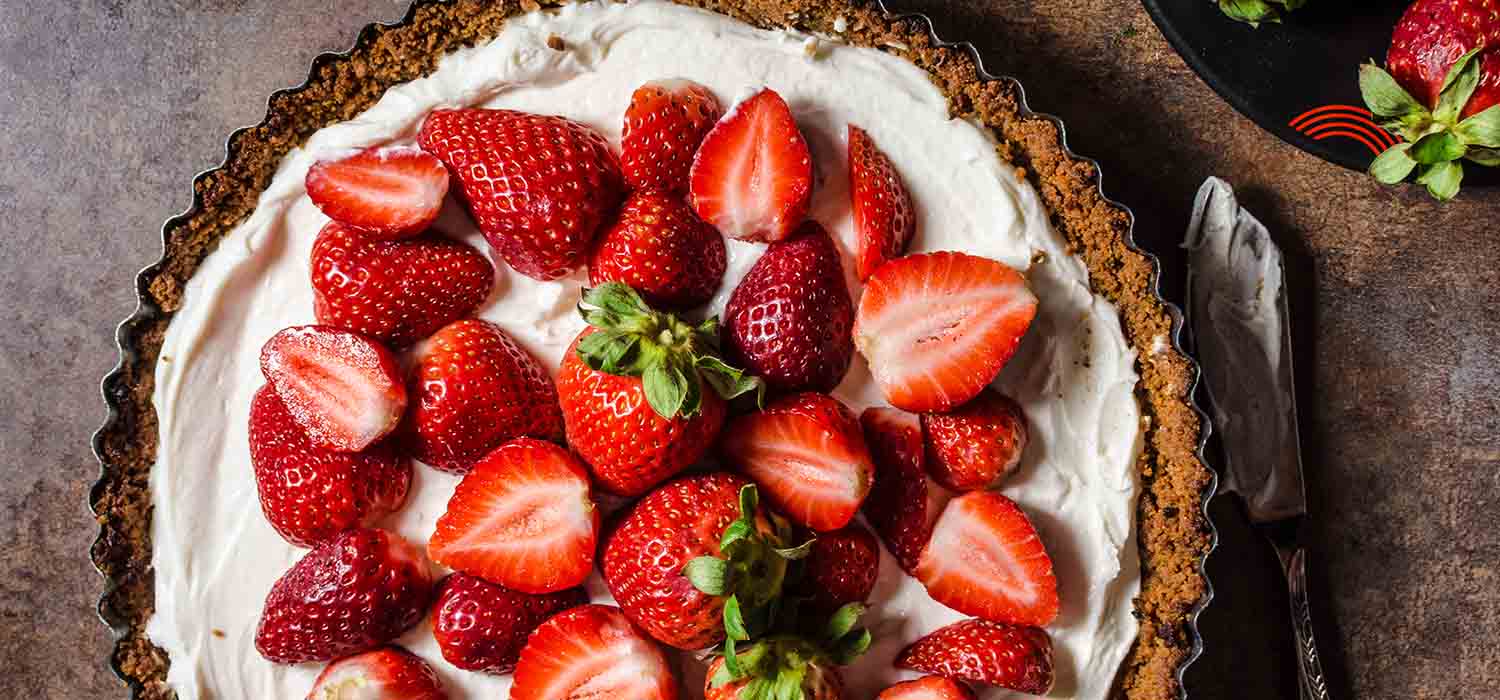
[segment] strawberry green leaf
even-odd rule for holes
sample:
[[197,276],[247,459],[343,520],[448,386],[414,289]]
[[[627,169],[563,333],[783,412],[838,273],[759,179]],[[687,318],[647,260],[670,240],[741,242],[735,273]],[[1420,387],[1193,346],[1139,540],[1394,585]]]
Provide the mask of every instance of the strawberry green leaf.
[[1427,167],[1417,178],[1417,182],[1426,186],[1429,193],[1435,198],[1441,201],[1447,201],[1453,198],[1459,190],[1463,175],[1462,166],[1456,162],[1449,161],[1435,164]]
[[1450,161],[1462,158],[1467,148],[1460,139],[1448,130],[1425,135],[1410,147],[1408,155],[1418,163],[1428,165]]
[[840,665],[847,665],[856,660],[868,650],[872,641],[872,635],[868,629],[861,629],[851,635],[846,637],[836,646],[831,655],[835,662]]
[[1359,67],[1359,84],[1362,96],[1368,108],[1378,117],[1400,120],[1412,115],[1427,115],[1427,110],[1414,98],[1386,71],[1372,62]]
[[810,539],[805,542],[795,547],[785,548],[774,548],[774,551],[783,558],[789,560],[799,560],[808,556],[817,539]]
[[798,666],[784,669],[778,673],[774,685],[774,700],[804,700],[804,695],[802,684],[805,677],[805,666]]
[[721,596],[728,592],[730,588],[730,570],[729,563],[724,560],[713,557],[705,556],[691,559],[684,568],[682,573],[696,589],[708,595]]
[[744,519],[740,519],[733,522],[726,528],[721,537],[720,546],[722,551],[727,551],[737,543],[751,538],[755,533],[752,524]]
[[1434,113],[1434,118],[1445,125],[1454,123],[1477,87],[1481,76],[1481,62],[1472,59],[1484,47],[1477,47],[1459,57],[1446,75]]
[[1219,0],[1218,4],[1223,13],[1233,19],[1251,24],[1257,28],[1260,22],[1279,22],[1277,10],[1264,0]]
[[1457,124],[1454,129],[1454,133],[1468,145],[1489,148],[1500,148],[1500,103],[1467,118]]
[[757,407],[764,404],[765,383],[759,378],[751,375],[729,365],[715,356],[701,356],[697,362],[697,367],[700,373],[719,395],[726,400],[731,400],[746,393],[755,392]]
[[740,512],[742,518],[753,519],[758,507],[758,491],[753,484],[747,484],[741,488],[739,492]]
[[851,632],[866,608],[863,604],[855,602],[843,605],[828,620],[825,630],[825,638],[830,642],[838,642]]
[[[733,637],[726,635],[723,652],[724,664],[711,680],[711,687],[717,687],[730,680],[744,677],[744,672],[739,662],[739,655],[736,648],[736,642]],[[720,675],[728,675],[723,681],[719,680]]]
[[1477,164],[1489,167],[1500,167],[1500,148],[1471,147],[1464,157],[1468,160]]
[[770,681],[760,678],[756,678],[747,683],[741,690],[737,700],[773,700]]
[[678,415],[684,407],[688,392],[687,382],[681,371],[665,362],[650,364],[642,374],[643,390],[647,401],[657,414],[664,417],[673,417]]
[[727,638],[739,641],[750,639],[741,611],[738,596],[730,596],[724,605],[723,612],[724,625]]
[[622,316],[650,313],[651,309],[647,306],[642,298],[628,285],[617,282],[609,282],[594,288],[584,290],[582,300],[585,305]]
[[1380,182],[1384,184],[1394,184],[1402,181],[1409,176],[1413,169],[1417,166],[1417,162],[1408,154],[1413,144],[1407,143],[1399,143],[1383,151],[1372,163],[1370,167],[1370,173]]

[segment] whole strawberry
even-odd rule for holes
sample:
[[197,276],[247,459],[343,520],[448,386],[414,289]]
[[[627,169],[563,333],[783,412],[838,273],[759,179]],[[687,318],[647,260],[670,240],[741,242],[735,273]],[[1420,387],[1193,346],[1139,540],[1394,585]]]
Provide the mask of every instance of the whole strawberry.
[[456,573],[441,582],[431,614],[434,637],[445,659],[458,668],[493,674],[505,674],[513,671],[522,649],[532,631],[549,617],[563,610],[585,604],[588,599],[582,588],[574,588],[547,594],[533,595],[510,590],[463,573]]
[[[710,665],[704,691],[704,700],[747,700],[758,697],[789,697],[781,695],[773,695],[770,691],[750,687],[758,682],[770,688],[780,676],[772,675],[770,679],[751,677],[729,680],[725,657],[717,657]],[[807,663],[799,668],[801,676],[790,700],[843,700],[845,696],[845,687],[841,676],[836,668],[819,663]],[[726,679],[719,686],[714,685],[714,678]]]
[[471,313],[488,298],[493,282],[494,268],[480,252],[469,246],[431,233],[400,241],[374,240],[334,221],[323,228],[314,244],[311,257],[311,278],[314,291],[314,310],[319,323],[354,331],[399,349],[426,337],[445,325]]
[[684,477],[668,483],[642,498],[623,516],[605,541],[600,570],[615,600],[634,623],[660,642],[685,650],[700,650],[722,641],[726,635],[723,619],[726,603],[732,599],[748,618],[766,614],[769,605],[780,596],[789,557],[805,556],[806,550],[785,550],[789,527],[779,527],[760,511],[754,487],[736,475],[720,472]]
[[502,443],[521,436],[561,441],[562,423],[556,388],[546,370],[498,326],[483,320],[465,319],[445,326],[420,348],[409,384],[410,406],[399,436],[407,453],[439,470],[463,474],[473,462]]
[[1028,439],[1027,423],[1022,408],[1013,400],[990,387],[971,401],[946,414],[933,413],[922,415],[921,420],[926,439],[926,462],[928,471],[936,481],[953,490],[965,492],[995,486],[1017,468]]
[[735,289],[725,308],[725,344],[729,357],[778,391],[830,391],[842,381],[850,366],[854,350],[853,336],[854,309],[836,246],[818,223],[807,221],[788,240],[772,243]]
[[352,527],[366,526],[399,509],[406,501],[412,474],[411,464],[383,443],[361,452],[339,452],[316,446],[269,384],[257,391],[251,405],[248,430],[251,460],[263,513],[274,529],[287,541],[298,546],[313,547]]
[[655,190],[637,190],[626,199],[615,220],[600,237],[591,255],[589,265],[590,282],[596,286],[613,281],[631,285],[651,306],[669,309],[686,309],[707,303],[719,289],[726,266],[725,242],[717,231],[699,219],[678,196]]
[[516,271],[539,280],[556,280],[582,265],[598,230],[624,194],[618,162],[601,135],[586,126],[564,118],[506,110],[469,109],[437,110],[428,115],[417,138],[421,147],[444,162],[461,184],[467,207],[493,249]]
[[818,535],[808,556],[803,562],[803,573],[796,587],[798,593],[808,598],[809,610],[826,617],[848,603],[864,603],[872,593],[877,577],[880,562],[879,545],[872,534],[860,525],[851,524],[842,529]]
[[717,359],[718,328],[716,318],[691,327],[674,316],[652,310],[627,284],[609,283],[585,292],[582,309],[592,328],[586,328],[563,355],[557,381],[568,445],[587,462],[599,486],[612,493],[633,498],[696,462],[710,447],[722,427],[726,412],[725,400],[760,388],[760,383]]
[[655,189],[681,194],[688,190],[688,173],[698,146],[723,113],[720,103],[707,88],[687,80],[676,79],[647,82],[635,90],[625,113],[622,137],[621,169],[626,183],[637,189]]
[[1012,625],[977,619],[970,619],[951,624],[935,631],[909,645],[896,659],[896,666],[974,682],[997,686],[1033,695],[1045,695],[1051,690],[1054,680],[1052,643],[1046,632],[1038,628]]
[[430,599],[432,582],[427,564],[420,552],[394,534],[375,529],[349,529],[311,551],[275,582],[267,596],[256,633],[255,646],[261,655],[272,662],[289,664],[328,660],[373,649],[391,640],[421,620]]
[[316,679],[306,700],[447,700],[448,696],[434,670],[422,659],[399,647],[388,646],[344,658],[329,664]]

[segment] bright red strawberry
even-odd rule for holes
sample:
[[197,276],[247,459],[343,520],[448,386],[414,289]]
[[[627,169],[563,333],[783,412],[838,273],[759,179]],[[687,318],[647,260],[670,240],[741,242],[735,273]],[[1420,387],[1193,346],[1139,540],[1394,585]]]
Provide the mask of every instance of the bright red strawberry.
[[961,683],[945,677],[933,675],[894,684],[884,689],[876,696],[875,700],[978,700],[972,690]]
[[592,569],[601,515],[591,498],[588,475],[583,465],[565,449],[549,442],[524,437],[503,445],[475,463],[456,488],[427,546],[430,557],[439,564],[524,593],[540,594],[559,591],[582,584]]
[[924,467],[923,431],[918,416],[890,408],[870,407],[861,416],[861,422],[875,469],[874,484],[862,507],[868,522],[873,526],[904,571],[914,574],[922,551],[929,541],[932,528],[948,499],[947,492],[929,479]]
[[688,189],[688,177],[694,155],[704,137],[724,113],[719,102],[707,88],[687,80],[675,79],[649,82],[636,89],[625,112],[622,139],[621,169],[626,183],[637,189],[657,189],[682,194]]
[[729,358],[763,379],[768,386],[779,391],[832,391],[842,380],[850,366],[854,349],[852,334],[854,311],[837,248],[821,226],[812,221],[805,222],[792,239],[772,243],[735,289],[725,308],[725,345]]
[[1011,624],[1043,626],[1055,620],[1060,607],[1052,561],[1031,522],[1015,503],[997,492],[975,491],[953,499],[944,509],[921,556],[915,575],[936,601],[965,614]]
[[761,487],[771,505],[797,523],[823,533],[847,526],[871,489],[874,467],[857,418],[841,402],[825,394],[803,393],[780,398],[762,410],[739,417],[726,430],[720,447],[724,458]]
[[458,668],[493,674],[507,674],[513,671],[526,640],[534,629],[554,614],[587,603],[587,595],[582,588],[572,588],[548,594],[536,595],[513,591],[464,573],[455,573],[441,583],[432,612],[433,635],[445,659]]
[[696,153],[690,173],[690,200],[697,214],[727,236],[741,240],[774,241],[786,238],[807,215],[812,187],[812,165],[809,149],[785,101],[768,87],[737,105],[709,131]]
[[655,643],[641,634],[618,608],[593,604],[573,608],[554,616],[539,627],[530,637],[521,653],[510,692],[510,700],[584,700],[610,698],[637,700],[678,700],[678,682],[667,657]]
[[389,240],[409,237],[425,230],[438,216],[449,186],[449,172],[436,157],[415,148],[372,147],[339,160],[318,161],[309,169],[305,181],[307,192],[314,204],[332,219],[358,230],[368,237]]
[[1015,401],[993,389],[986,389],[975,399],[947,414],[924,414],[921,419],[926,438],[927,468],[934,479],[948,488],[959,491],[971,491],[995,486],[1016,469],[1028,439],[1028,429],[1023,411]]
[[262,372],[285,405],[315,444],[327,449],[342,451],[363,450],[387,435],[397,426],[406,407],[407,394],[398,360],[392,353],[377,343],[358,334],[327,326],[301,326],[281,330],[263,346],[260,361]]
[[522,436],[561,441],[563,433],[557,391],[547,370],[498,326],[475,318],[451,323],[432,336],[420,349],[410,380],[411,406],[401,430],[402,445],[412,456],[438,469],[454,473],[464,473],[473,462],[501,444]]
[[400,350],[447,324],[471,313],[487,299],[493,283],[494,268],[480,252],[469,246],[432,233],[401,241],[374,241],[334,221],[324,227],[314,244],[311,260],[314,309],[319,323],[352,330]]
[[841,529],[821,534],[816,538],[804,565],[803,575],[798,584],[798,591],[809,597],[812,609],[826,616],[848,603],[863,603],[869,598],[877,579],[880,558],[879,545],[871,533],[857,524],[851,524]]
[[411,463],[386,445],[377,445],[363,452],[336,452],[315,445],[273,389],[267,385],[258,390],[251,404],[248,430],[251,460],[263,513],[274,529],[289,543],[309,548],[328,540],[349,528],[369,525],[404,505],[412,476]]
[[[822,663],[811,663],[803,667],[799,687],[790,700],[845,700],[845,687],[841,676],[835,667]],[[714,678],[724,674],[725,659],[718,656],[709,666],[704,691],[705,700],[742,700],[754,697],[774,697],[779,699],[785,696],[778,694],[748,695],[745,689],[759,679],[751,677],[731,680],[715,687]]]
[[640,190],[628,196],[613,224],[601,235],[590,257],[589,266],[590,282],[596,286],[612,281],[630,284],[651,306],[670,309],[684,309],[702,305],[711,299],[720,286],[727,262],[725,244],[719,233],[701,220],[677,196],[660,191]]
[[1417,0],[1408,7],[1394,31],[1386,59],[1388,71],[1419,102],[1430,109],[1437,107],[1439,95],[1450,70],[1460,56],[1477,47],[1487,47],[1472,60],[1480,62],[1480,77],[1478,86],[1458,115],[1463,119],[1500,103],[1500,3],[1495,0]]
[[289,664],[328,660],[380,647],[420,621],[430,600],[432,581],[428,566],[420,552],[396,535],[374,529],[350,529],[312,550],[276,581],[266,599],[254,642],[260,654],[272,662]]
[[623,195],[623,184],[616,158],[601,135],[586,126],[564,118],[506,110],[466,109],[439,109],[428,115],[417,138],[421,147],[444,162],[460,182],[467,207],[491,246],[516,271],[539,280],[555,280],[584,264],[593,239]]
[[851,124],[848,128],[848,154],[853,218],[858,240],[858,273],[861,280],[867,279],[876,269],[889,260],[900,256],[913,235],[915,227],[915,216],[910,196],[889,158],[879,150],[865,131]]
[[868,281],[858,307],[853,340],[869,364],[876,383],[893,406],[912,412],[947,411],[972,399],[989,384],[1011,358],[1036,313],[1037,301],[1020,273],[996,261],[953,251],[901,257],[882,266]]
[[399,647],[388,646],[340,659],[328,665],[316,679],[306,700],[444,700],[448,697],[437,675],[424,660]]
[[912,643],[896,659],[896,666],[958,679],[997,686],[1033,695],[1046,695],[1051,689],[1054,681],[1052,643],[1046,632],[1035,627],[1018,626],[977,619],[970,619],[945,626]]

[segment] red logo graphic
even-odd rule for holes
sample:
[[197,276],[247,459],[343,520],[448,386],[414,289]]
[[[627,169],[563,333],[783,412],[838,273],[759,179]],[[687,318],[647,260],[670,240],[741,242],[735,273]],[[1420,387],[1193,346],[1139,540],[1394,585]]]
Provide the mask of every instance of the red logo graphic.
[[1385,130],[1373,121],[1371,112],[1363,107],[1348,105],[1327,105],[1311,109],[1292,119],[1288,124],[1296,131],[1317,140],[1335,137],[1343,137],[1353,139],[1365,145],[1373,154],[1377,155],[1400,141],[1398,137]]

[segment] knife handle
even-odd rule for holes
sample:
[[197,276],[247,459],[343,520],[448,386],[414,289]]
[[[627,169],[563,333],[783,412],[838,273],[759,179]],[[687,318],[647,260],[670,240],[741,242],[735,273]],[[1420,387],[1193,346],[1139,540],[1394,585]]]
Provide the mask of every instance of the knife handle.
[[1298,546],[1290,555],[1281,557],[1288,582],[1294,634],[1297,648],[1299,689],[1301,700],[1331,700],[1319,656],[1312,621],[1306,578],[1306,550]]

